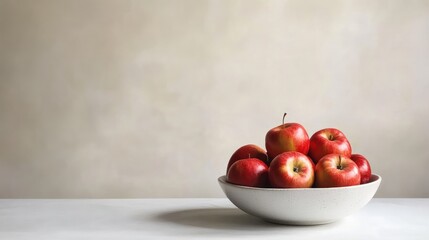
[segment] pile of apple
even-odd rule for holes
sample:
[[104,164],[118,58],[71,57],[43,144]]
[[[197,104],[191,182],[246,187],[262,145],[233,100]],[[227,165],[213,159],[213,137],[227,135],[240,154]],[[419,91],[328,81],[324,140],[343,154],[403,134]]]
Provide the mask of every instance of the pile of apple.
[[256,145],[250,144],[241,147],[234,152],[229,161],[227,168],[227,181],[234,184],[255,187],[294,188],[327,187],[338,187],[362,184],[369,182],[371,175],[371,168],[367,159],[359,154],[352,154],[352,148],[347,138],[340,130],[333,128],[328,128],[317,131],[310,139],[303,125],[296,123],[284,123],[285,112],[282,125],[273,128],[266,133],[265,143],[267,151]]

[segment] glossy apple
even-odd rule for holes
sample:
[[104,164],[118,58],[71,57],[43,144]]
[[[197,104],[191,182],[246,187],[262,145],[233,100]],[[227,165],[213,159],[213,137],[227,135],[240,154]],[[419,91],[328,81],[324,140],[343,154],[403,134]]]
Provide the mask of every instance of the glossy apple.
[[335,154],[340,154],[348,158],[350,158],[352,150],[351,146],[348,140],[344,134],[340,130],[333,128],[327,128],[318,131],[311,136],[310,141],[310,148],[308,154],[315,163],[317,164],[319,160],[323,157],[328,154],[337,153]]
[[357,165],[350,158],[337,154],[328,154],[321,159],[316,165],[315,172],[315,187],[342,187],[346,186],[359,185],[361,180],[359,170]]
[[363,184],[369,182],[371,175],[371,168],[369,162],[363,155],[357,154],[352,154],[351,156],[351,160],[353,160],[356,164],[358,167],[361,177],[361,184]]
[[314,180],[314,166],[312,160],[305,155],[299,152],[285,152],[276,156],[270,164],[268,176],[272,187],[283,188],[307,188],[312,187]]
[[243,159],[256,158],[261,160],[267,164],[268,165],[269,163],[267,154],[265,150],[258,146],[253,144],[248,144],[241,147],[234,152],[230,158],[230,159],[227,166],[227,172],[233,163],[234,163],[239,160]]
[[283,121],[282,125],[276,127],[268,131],[266,135],[265,142],[268,155],[270,159],[274,159],[278,155],[284,152],[294,151],[302,153],[306,155],[308,152],[310,145],[309,137],[304,127],[297,123],[284,123],[286,112],[283,116]]
[[227,173],[227,181],[234,184],[253,187],[264,187],[268,186],[268,166],[262,161],[256,158],[249,158],[247,159],[243,159],[239,160],[232,164]]

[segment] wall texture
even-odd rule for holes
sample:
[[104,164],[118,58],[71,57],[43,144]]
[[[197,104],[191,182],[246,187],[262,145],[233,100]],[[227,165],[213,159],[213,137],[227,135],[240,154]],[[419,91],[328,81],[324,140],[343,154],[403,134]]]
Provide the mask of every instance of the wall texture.
[[264,146],[265,131],[281,123],[283,111],[289,112],[288,121],[302,123],[310,134],[321,128],[336,127],[342,130],[351,141],[354,152],[366,155],[372,163],[373,171],[383,176],[383,182],[377,197],[429,197],[428,173],[429,165],[429,1],[370,0],[366,1],[237,1],[233,0],[157,1],[0,1],[0,198],[147,197],[223,197],[216,178],[224,173],[228,159],[235,149],[249,142]]

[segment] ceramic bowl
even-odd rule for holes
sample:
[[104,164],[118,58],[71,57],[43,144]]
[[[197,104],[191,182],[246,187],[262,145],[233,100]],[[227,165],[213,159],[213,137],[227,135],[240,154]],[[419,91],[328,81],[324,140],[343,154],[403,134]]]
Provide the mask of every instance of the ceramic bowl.
[[323,188],[306,188],[292,189],[270,188],[258,188],[242,186],[228,183],[225,176],[218,177],[218,181],[222,189],[230,201],[240,209],[247,213],[263,219],[270,222],[293,225],[313,225],[329,223],[333,222],[352,214],[356,212],[367,204],[375,194],[381,182],[381,176],[373,174],[370,179],[369,183],[353,186],[345,187]]

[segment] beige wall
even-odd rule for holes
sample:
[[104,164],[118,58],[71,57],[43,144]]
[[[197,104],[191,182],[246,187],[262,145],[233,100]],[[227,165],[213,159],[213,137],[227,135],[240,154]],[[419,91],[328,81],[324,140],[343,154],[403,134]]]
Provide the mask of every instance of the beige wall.
[[428,171],[429,167],[429,1],[317,1],[66,1],[0,1],[0,197],[16,198],[63,197],[223,197],[216,179],[223,174],[231,153],[242,144],[253,143],[263,145],[266,130],[280,123],[283,111],[289,112],[288,120],[302,123],[310,134],[321,128],[336,127],[344,131],[351,141],[354,151],[366,155],[372,163],[373,170],[384,177],[377,197],[429,197]]

